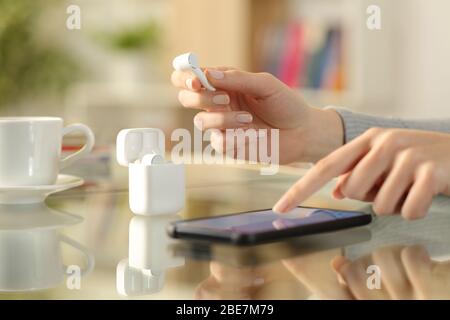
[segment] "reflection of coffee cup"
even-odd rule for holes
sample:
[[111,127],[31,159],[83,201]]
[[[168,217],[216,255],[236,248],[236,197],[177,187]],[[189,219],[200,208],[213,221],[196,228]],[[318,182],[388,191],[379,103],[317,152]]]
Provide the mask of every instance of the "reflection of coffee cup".
[[[91,151],[94,144],[94,136],[91,130],[86,126],[82,124],[73,124],[63,128],[63,120],[60,118],[48,117],[12,117],[10,118],[0,118],[0,185],[5,186],[18,186],[47,185],[55,183],[60,169],[72,164],[72,163]],[[63,136],[74,131],[80,131],[86,138],[86,144],[78,151],[61,160],[61,148]]]
[[20,291],[37,290],[55,287],[62,283],[67,269],[62,262],[60,246],[61,241],[77,249],[85,255],[87,262],[86,268],[80,272],[82,276],[90,272],[94,266],[94,259],[90,253],[83,246],[71,239],[61,234],[55,229],[29,229],[27,230],[6,230],[0,231],[0,291],[8,292],[11,291]]

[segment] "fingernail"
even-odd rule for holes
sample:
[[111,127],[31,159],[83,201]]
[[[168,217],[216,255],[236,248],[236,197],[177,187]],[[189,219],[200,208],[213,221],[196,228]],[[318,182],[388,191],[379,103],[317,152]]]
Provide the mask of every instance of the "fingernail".
[[244,113],[236,115],[236,120],[241,123],[251,123],[253,119],[251,114],[247,113]]
[[289,202],[287,200],[283,199],[282,199],[278,201],[273,208],[273,211],[278,213],[282,213],[286,212],[289,206]]
[[193,80],[189,78],[189,80],[188,78],[185,82],[187,88],[192,90],[193,88],[193,83],[192,85]]
[[224,78],[224,72],[217,70],[207,70],[208,74],[209,74],[215,79],[219,80]]
[[225,95],[221,94],[219,95],[215,95],[212,100],[215,104],[222,105],[226,105],[230,103],[230,99],[228,95]]
[[337,280],[340,285],[346,285],[346,282],[341,274],[337,274]]

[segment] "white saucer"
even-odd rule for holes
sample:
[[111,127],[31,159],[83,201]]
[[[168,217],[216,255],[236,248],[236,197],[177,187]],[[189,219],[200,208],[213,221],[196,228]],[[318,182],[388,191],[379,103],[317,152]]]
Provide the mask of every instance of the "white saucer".
[[42,202],[51,194],[62,191],[82,185],[85,182],[82,178],[70,175],[59,174],[56,183],[52,185],[30,186],[0,186],[0,204],[21,204],[38,203]]

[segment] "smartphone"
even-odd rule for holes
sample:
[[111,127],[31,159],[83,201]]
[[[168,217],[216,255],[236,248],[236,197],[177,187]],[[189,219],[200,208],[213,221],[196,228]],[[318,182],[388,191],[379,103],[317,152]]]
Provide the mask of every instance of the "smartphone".
[[251,245],[270,242],[274,242],[289,238],[326,232],[365,225],[370,223],[372,219],[371,215],[363,212],[347,211],[318,208],[304,207],[298,207],[288,213],[284,214],[274,213],[271,209],[267,209],[198,219],[177,221],[172,223],[168,226],[168,232],[171,237],[183,239],[202,240],[235,244],[238,245]]

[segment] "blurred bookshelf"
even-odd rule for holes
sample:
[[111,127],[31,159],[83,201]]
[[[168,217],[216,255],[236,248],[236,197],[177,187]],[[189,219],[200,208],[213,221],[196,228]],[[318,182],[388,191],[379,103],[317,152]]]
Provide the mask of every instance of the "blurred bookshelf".
[[303,96],[311,103],[318,106],[333,105],[340,105],[353,106],[360,104],[363,93],[360,79],[362,71],[362,38],[359,32],[361,19],[361,15],[364,11],[361,1],[347,0],[251,0],[251,37],[250,66],[253,71],[264,71],[272,73],[289,86],[300,90]]

